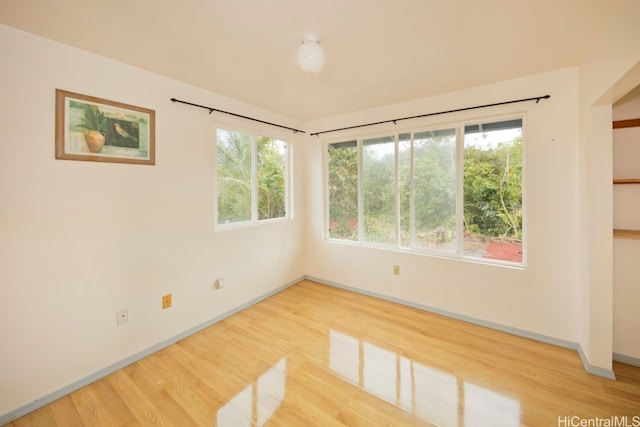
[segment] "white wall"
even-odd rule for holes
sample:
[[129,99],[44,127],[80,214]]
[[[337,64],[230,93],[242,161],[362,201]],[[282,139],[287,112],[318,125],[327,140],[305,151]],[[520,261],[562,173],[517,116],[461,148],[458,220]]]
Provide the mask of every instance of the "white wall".
[[[0,25],[1,78],[0,83],[0,221],[0,338],[0,415],[20,407],[299,278],[303,274],[459,314],[581,344],[589,364],[610,370],[612,346],[612,300],[611,103],[639,83],[640,2],[623,0],[611,16],[580,70],[573,68],[321,120],[302,125],[242,103]],[[524,111],[527,119],[526,188],[528,254],[526,270],[325,242],[323,236],[323,191],[322,138],[297,136],[296,145],[296,220],[219,233],[213,231],[213,118],[203,111],[168,101],[176,97],[312,131],[549,93],[552,99],[424,120],[424,124]],[[157,165],[145,166],[54,160],[54,101],[55,87],[155,109],[157,122]],[[128,307],[130,322],[122,327],[115,326],[115,311]],[[175,307],[161,311],[160,297],[172,292]],[[211,285],[215,277],[226,277],[227,288],[213,293]],[[391,265],[400,264],[401,276],[392,276]],[[329,134],[330,139],[348,134]]]
[[614,10],[595,39],[593,45],[580,69],[580,211],[579,217],[581,234],[580,273],[580,343],[589,365],[609,370],[612,366],[613,340],[613,242],[611,230],[613,226],[612,151],[612,104],[640,83],[640,27],[637,23],[640,16],[640,2],[633,0],[623,0]]
[[[640,239],[613,239],[613,352],[619,355],[631,357],[640,360],[640,341],[638,333],[640,329],[640,312],[637,305],[640,300],[640,269],[637,264],[640,257]],[[613,129],[613,178],[640,178],[640,127]],[[640,230],[640,185],[615,185],[613,189],[613,228]],[[634,91],[613,106],[613,120],[640,119],[640,85]]]
[[[0,415],[31,402],[304,276],[302,168],[295,169],[296,189],[295,220],[244,229],[214,232],[214,118],[229,121],[227,117],[169,101],[174,97],[300,128],[300,124],[218,95],[4,26],[0,26],[0,56],[2,60],[0,87],[0,255]],[[58,160],[54,158],[55,89],[58,88],[154,109],[156,113],[156,166],[149,166]],[[129,309],[129,324],[116,327],[116,310]],[[173,308],[161,311],[161,295],[173,293]],[[227,287],[214,293],[211,285],[216,277],[225,277]],[[295,150],[298,165],[303,157],[303,149]]]
[[[578,342],[579,293],[578,278],[578,149],[579,145],[578,86],[578,68],[562,70],[362,112],[316,121],[307,125],[308,131],[313,132],[388,119],[548,94],[552,97],[546,100],[433,117],[421,121],[425,124],[471,119],[489,118],[493,115],[523,112],[526,118],[526,183],[527,269],[520,269],[379,249],[372,249],[324,241],[324,211],[323,138],[307,137],[308,153],[307,212],[308,216],[306,273],[313,277],[465,316],[572,342]],[[375,132],[395,125],[382,126],[326,135],[328,139],[343,138],[358,132]],[[401,273],[398,277],[391,275],[394,263],[400,266]],[[398,123],[397,128],[416,125],[419,121]]]

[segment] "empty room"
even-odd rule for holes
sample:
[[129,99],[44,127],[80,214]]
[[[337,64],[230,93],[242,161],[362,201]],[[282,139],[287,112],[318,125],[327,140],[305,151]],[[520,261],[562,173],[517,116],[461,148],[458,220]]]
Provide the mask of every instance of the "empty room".
[[537,426],[640,426],[640,77],[640,3],[636,0],[447,1],[169,0],[56,1],[2,0],[0,12],[0,425],[12,426]]

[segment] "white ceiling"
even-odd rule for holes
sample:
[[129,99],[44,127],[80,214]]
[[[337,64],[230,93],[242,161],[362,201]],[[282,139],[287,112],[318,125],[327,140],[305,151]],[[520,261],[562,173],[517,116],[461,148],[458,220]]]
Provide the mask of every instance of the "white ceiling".
[[[219,0],[0,0],[0,23],[52,39],[237,99],[300,120],[314,119],[408,100],[579,64],[612,10],[621,0]],[[298,69],[294,58],[304,32],[317,32],[327,57],[325,69],[317,75],[306,75]]]

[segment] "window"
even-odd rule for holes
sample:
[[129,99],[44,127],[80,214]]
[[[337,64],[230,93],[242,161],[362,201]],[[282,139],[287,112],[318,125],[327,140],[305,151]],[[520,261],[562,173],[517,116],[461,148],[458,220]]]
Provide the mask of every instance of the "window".
[[288,197],[288,174],[289,157],[287,142],[277,139],[230,130],[217,129],[217,225],[238,225],[287,217]]
[[[418,248],[433,248],[452,253],[456,250],[454,237],[456,228],[457,161],[456,152],[456,129],[445,129],[435,131],[419,132],[413,133],[413,146],[412,179],[408,182],[413,186],[406,189],[413,202],[413,214],[408,211],[408,215],[412,220],[413,228],[412,239],[407,246],[414,246]],[[404,139],[408,139],[409,135],[405,135]]]
[[464,252],[467,255],[522,263],[522,120],[513,120],[465,127],[464,144]]
[[396,215],[395,202],[396,194],[394,153],[395,149],[395,142],[393,136],[363,140],[362,167],[363,241],[394,244],[396,241]]
[[357,141],[349,141],[335,144],[329,144],[328,148],[329,176],[329,238],[349,240],[358,240],[358,158]]
[[477,124],[462,124],[445,128],[396,133],[388,135],[328,143],[328,235],[330,239],[346,240],[401,249],[522,264],[523,212],[522,186],[523,158],[522,118]]

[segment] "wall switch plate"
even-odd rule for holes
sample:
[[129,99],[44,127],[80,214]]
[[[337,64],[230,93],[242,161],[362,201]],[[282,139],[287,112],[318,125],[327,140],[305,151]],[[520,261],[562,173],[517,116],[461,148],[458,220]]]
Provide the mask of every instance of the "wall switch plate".
[[393,268],[393,274],[395,275],[399,275],[400,273],[400,267],[398,265],[394,265]]
[[162,308],[165,309],[166,309],[172,306],[172,296],[171,294],[167,294],[162,297]]
[[117,311],[117,325],[120,326],[124,324],[128,323],[128,309],[125,309]]
[[214,289],[217,290],[222,289],[224,286],[224,279],[222,278],[218,278],[214,283]]

